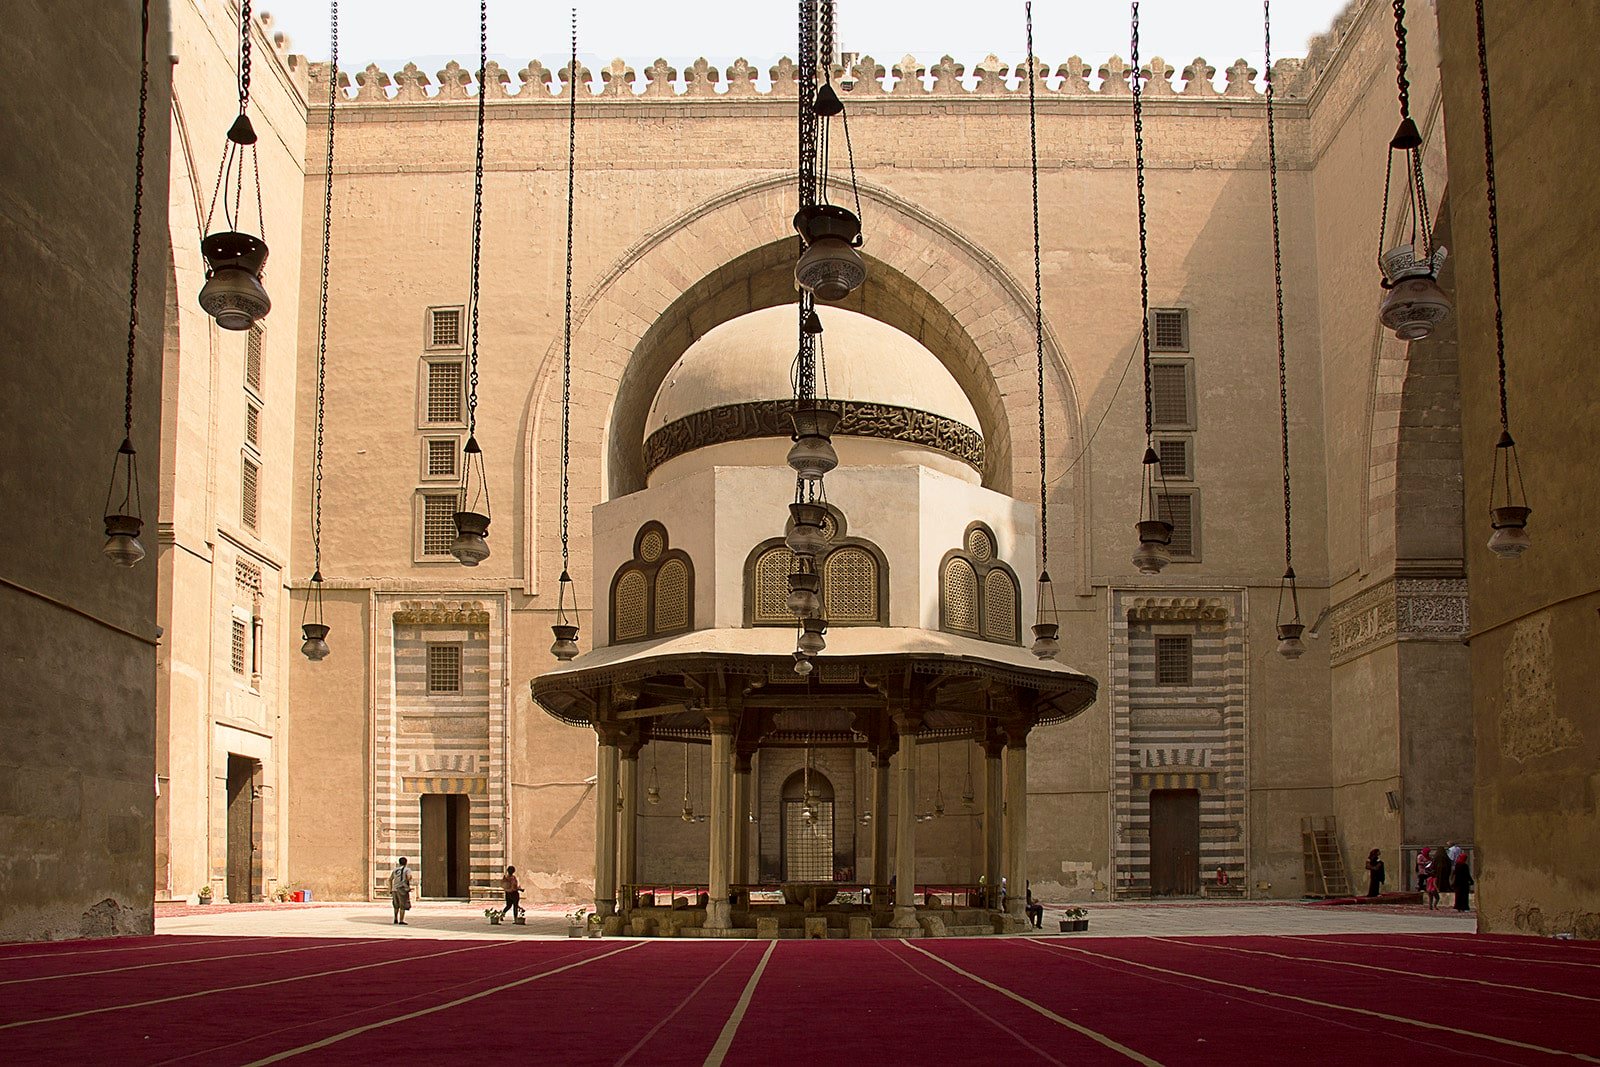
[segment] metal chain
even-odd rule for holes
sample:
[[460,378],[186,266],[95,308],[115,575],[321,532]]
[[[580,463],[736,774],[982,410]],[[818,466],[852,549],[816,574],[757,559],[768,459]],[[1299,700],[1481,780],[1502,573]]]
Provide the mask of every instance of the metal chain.
[[1153,418],[1151,375],[1147,209],[1143,151],[1142,88],[1139,61],[1139,1],[1132,0],[1130,55],[1138,217],[1140,284],[1144,389],[1144,427],[1148,446],[1152,438]]
[[1270,195],[1272,221],[1277,352],[1280,395],[1285,561],[1287,570],[1292,570],[1292,511],[1289,424],[1287,390],[1282,259],[1274,112],[1275,95],[1272,70],[1270,0],[1263,0],[1265,55],[1265,97],[1268,132]]
[[817,66],[822,71],[824,82],[831,85],[832,67],[832,60],[834,48],[834,0],[820,0],[820,25],[816,44]]
[[1393,0],[1397,55],[1397,80],[1400,110],[1402,120],[1410,118],[1409,101],[1409,89],[1407,55],[1404,0]]
[[241,0],[240,9],[240,21],[241,33],[239,53],[239,106],[241,115],[248,109],[250,94],[252,48],[251,35],[252,18],[251,13],[251,0]]
[[141,54],[140,85],[136,150],[134,202],[131,241],[131,258],[125,390],[124,425],[125,446],[131,446],[133,418],[134,387],[140,262],[142,230],[142,202],[145,172],[149,85],[148,40],[150,19],[149,0],[141,2]]
[[[797,66],[798,98],[798,201],[801,209],[817,204],[818,118],[812,109],[816,93],[817,0],[799,0]],[[805,323],[815,307],[809,292],[802,291],[798,304],[799,335],[794,373],[794,396],[798,400],[815,398],[816,362],[815,338],[805,331]],[[804,240],[797,236],[797,251],[804,252]]]
[[331,240],[331,222],[335,149],[336,104],[339,91],[338,42],[338,0],[330,0],[330,50],[327,117],[326,160],[319,307],[312,521],[312,534],[314,561],[314,580],[321,581],[320,563],[321,511],[323,479],[326,359]]
[[1048,572],[1048,501],[1045,398],[1042,302],[1042,255],[1039,198],[1039,166],[1038,161],[1036,95],[1037,65],[1034,49],[1032,16],[1032,2],[1025,3],[1025,15],[1027,46],[1029,120],[1035,299],[1035,324],[1039,449],[1041,572]]
[[[560,532],[562,572],[566,576],[569,559],[569,473],[570,451],[571,332],[573,277],[575,174],[576,93],[575,88],[569,92],[569,155],[567,173],[568,184],[566,210],[565,298],[563,328],[562,379],[562,418],[560,452]],[[570,84],[575,86],[578,66],[577,35],[577,16],[575,7],[571,12],[571,33]]]
[[[475,436],[478,385],[479,303],[485,132],[485,111],[486,95],[484,91],[487,61],[487,0],[480,0],[480,64],[478,70],[478,87],[473,220],[471,242],[471,260],[469,281],[470,329],[468,411],[468,430],[469,440]],[[569,74],[569,92],[575,92],[575,70]]]
[[1498,222],[1497,192],[1492,127],[1490,84],[1487,57],[1485,19],[1483,0],[1476,0],[1476,24],[1483,121],[1489,244],[1497,355],[1500,423],[1504,434],[1508,436],[1508,410]]

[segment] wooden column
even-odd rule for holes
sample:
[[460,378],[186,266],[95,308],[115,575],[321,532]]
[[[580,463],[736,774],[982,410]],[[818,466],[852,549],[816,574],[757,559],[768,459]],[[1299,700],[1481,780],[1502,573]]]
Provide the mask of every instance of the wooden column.
[[997,735],[984,738],[984,801],[983,828],[985,852],[984,872],[987,900],[990,907],[999,907],[999,887],[1005,870],[1002,863],[1003,849],[1003,816],[1004,800],[1001,758],[1004,747],[1003,740]]
[[732,722],[725,716],[711,716],[710,815],[707,929],[731,929],[731,910],[729,902],[730,871],[732,864]]
[[598,737],[596,787],[595,884],[595,912],[603,917],[615,914],[617,902],[618,813],[617,804],[620,736],[616,730],[596,725]]
[[1027,795],[1026,740],[1029,726],[1006,727],[1005,770],[1006,809],[1005,814],[1008,890],[1007,913],[1025,921],[1027,878]]

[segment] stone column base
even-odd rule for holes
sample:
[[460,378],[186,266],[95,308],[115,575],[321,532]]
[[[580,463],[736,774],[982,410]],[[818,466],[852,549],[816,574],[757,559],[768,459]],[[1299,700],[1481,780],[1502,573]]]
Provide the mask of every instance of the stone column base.
[[894,915],[890,925],[893,929],[901,929],[920,930],[920,925],[917,918],[916,908],[912,906],[901,906],[897,905],[894,910]]
[[603,918],[611,916],[617,913],[616,899],[597,899],[595,902],[595,913]]
[[731,904],[727,899],[708,901],[705,924],[708,929],[732,929]]

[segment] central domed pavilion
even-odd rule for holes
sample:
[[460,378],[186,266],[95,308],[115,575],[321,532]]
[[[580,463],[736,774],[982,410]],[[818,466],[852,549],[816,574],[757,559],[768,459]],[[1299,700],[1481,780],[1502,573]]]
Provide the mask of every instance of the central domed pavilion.
[[[710,330],[686,350],[658,388],[641,443],[648,487],[593,509],[594,594],[591,651],[532,681],[534,701],[562,722],[593,728],[599,737],[596,908],[617,930],[726,936],[795,933],[871,936],[873,929],[985,932],[1010,928],[1021,914],[1022,893],[999,912],[1001,878],[1020,886],[1026,849],[1026,743],[1029,731],[1076,716],[1096,700],[1096,681],[1025,647],[1036,604],[1037,536],[1034,507],[981,485],[985,447],[974,405],[937,355],[909,335],[865,315],[825,306],[817,378],[819,401],[841,415],[833,437],[840,465],[826,477],[828,547],[816,557],[827,643],[809,674],[795,671],[796,622],[785,602],[794,558],[784,540],[795,475],[786,463],[797,318],[788,305],[749,313]],[[705,882],[649,885],[638,877],[641,748],[655,740],[709,746],[709,814],[697,816],[688,800],[686,747],[684,820],[710,819]],[[917,749],[973,741],[984,749],[983,874],[973,883],[932,885],[917,879]],[[852,853],[837,841],[831,776],[852,749],[871,754],[871,804],[859,820],[871,826],[871,875],[857,877]],[[889,811],[891,767],[899,773],[891,868]],[[777,821],[754,819],[756,809],[778,813]]]

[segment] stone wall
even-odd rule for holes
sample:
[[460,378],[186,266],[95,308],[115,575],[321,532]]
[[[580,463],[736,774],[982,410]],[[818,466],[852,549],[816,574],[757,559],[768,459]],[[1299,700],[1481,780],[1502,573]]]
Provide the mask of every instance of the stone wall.
[[1600,256],[1589,237],[1600,225],[1600,208],[1585,161],[1600,131],[1600,87],[1582,75],[1584,50],[1600,29],[1600,9],[1581,0],[1561,0],[1532,7],[1491,0],[1485,5],[1496,155],[1510,424],[1527,480],[1534,547],[1518,560],[1498,560],[1486,549],[1492,453],[1500,430],[1490,279],[1482,120],[1473,5],[1440,5],[1445,117],[1450,136],[1450,224],[1456,240],[1468,590],[1471,606],[1470,664],[1477,745],[1475,781],[1479,924],[1482,931],[1600,936],[1600,778],[1600,709],[1593,695],[1600,686],[1600,588],[1592,550],[1593,501],[1600,497],[1600,472],[1588,459],[1600,445],[1600,399],[1591,355],[1600,312],[1592,292]]
[[156,654],[156,513],[162,463],[159,422],[162,314],[169,278],[164,180],[169,152],[170,77],[165,52],[166,2],[151,3],[150,90],[132,442],[138,451],[146,559],[132,570],[116,567],[101,555],[107,477],[122,437],[134,156],[139,86],[138,5],[24,0],[6,7],[7,61],[0,65],[0,121],[8,143],[0,168],[0,350],[6,387],[0,405],[1,494],[11,515],[0,551],[0,646],[6,649],[0,700],[0,941],[151,934],[154,854]]

